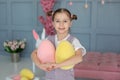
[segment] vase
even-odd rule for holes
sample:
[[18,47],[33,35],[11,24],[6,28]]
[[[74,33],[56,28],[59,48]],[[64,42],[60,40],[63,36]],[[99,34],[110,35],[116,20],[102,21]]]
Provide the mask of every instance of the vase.
[[15,53],[11,54],[11,61],[14,62],[19,62],[20,61],[20,57],[19,53]]

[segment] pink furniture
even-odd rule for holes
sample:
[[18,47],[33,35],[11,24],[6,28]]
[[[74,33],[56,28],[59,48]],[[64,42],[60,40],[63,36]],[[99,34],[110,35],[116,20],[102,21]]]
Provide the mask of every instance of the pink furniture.
[[94,52],[89,52],[84,56],[83,61],[83,63],[82,61],[79,65],[78,63],[74,68],[75,72],[75,77],[78,78],[89,78],[93,79],[108,80],[120,80],[120,54],[114,53],[109,53],[111,52],[106,53]]

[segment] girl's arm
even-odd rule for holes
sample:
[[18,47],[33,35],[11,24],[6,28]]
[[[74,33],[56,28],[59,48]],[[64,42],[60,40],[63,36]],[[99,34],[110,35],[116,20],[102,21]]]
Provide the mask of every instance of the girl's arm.
[[38,68],[39,68],[45,71],[49,71],[48,67],[51,65],[47,63],[40,63],[42,62],[38,59],[37,54],[37,49],[33,51],[31,55],[32,60]]
[[41,62],[40,61],[37,56],[37,49],[36,49],[32,52],[31,57],[32,61],[37,65],[35,66],[39,66]]
[[63,67],[64,66],[73,65],[74,63],[74,65],[79,63],[82,62],[82,48],[78,49],[75,53],[75,56],[74,56],[67,60],[61,63],[55,65],[55,68]]

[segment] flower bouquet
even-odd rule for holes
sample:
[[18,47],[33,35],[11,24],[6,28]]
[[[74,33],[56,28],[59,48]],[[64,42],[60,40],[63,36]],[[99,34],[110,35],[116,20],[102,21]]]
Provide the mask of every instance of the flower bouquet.
[[22,40],[10,40],[12,41],[9,40],[5,41],[4,44],[4,50],[9,53],[13,53],[11,54],[15,53],[19,53],[23,51],[25,49],[26,39]]
[[8,40],[4,42],[3,47],[4,45],[4,50],[9,53],[11,53],[11,58],[12,62],[18,62],[20,59],[20,54],[25,48],[26,43],[26,39],[22,40]]

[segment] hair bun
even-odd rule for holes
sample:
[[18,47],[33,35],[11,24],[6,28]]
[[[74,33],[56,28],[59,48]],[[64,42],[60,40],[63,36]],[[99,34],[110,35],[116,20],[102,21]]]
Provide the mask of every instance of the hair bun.
[[49,11],[45,14],[47,14],[47,16],[52,16],[53,15],[53,11]]
[[71,17],[72,20],[77,20],[77,16],[73,14]]

